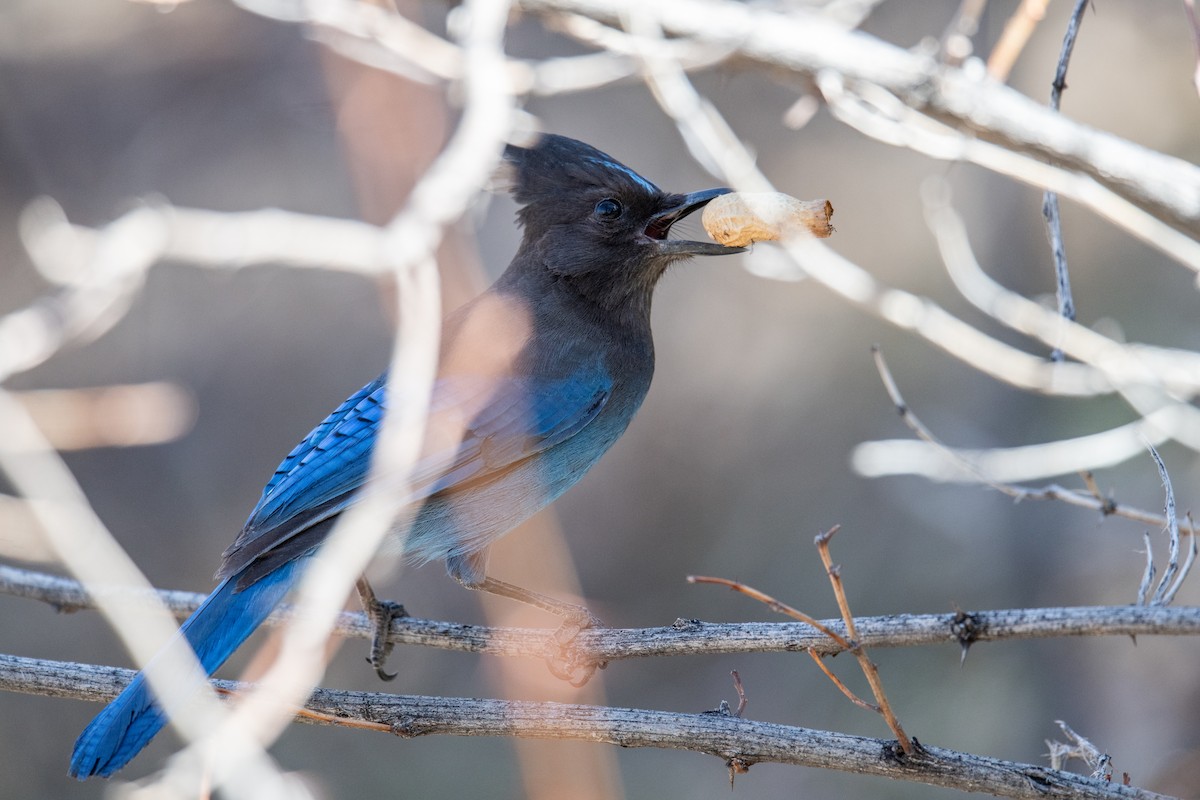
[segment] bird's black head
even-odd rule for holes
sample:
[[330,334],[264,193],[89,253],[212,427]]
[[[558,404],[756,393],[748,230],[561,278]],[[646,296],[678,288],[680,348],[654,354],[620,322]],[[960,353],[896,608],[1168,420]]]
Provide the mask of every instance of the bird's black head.
[[523,207],[518,213],[525,232],[514,268],[544,270],[585,297],[609,308],[630,303],[649,306],[650,295],[659,277],[670,263],[695,255],[719,255],[743,252],[743,248],[732,248],[709,242],[668,239],[673,224],[729,189],[712,189],[684,195],[666,192],[606,154],[582,142],[556,135],[543,135],[532,148],[510,146],[504,151],[514,196]]

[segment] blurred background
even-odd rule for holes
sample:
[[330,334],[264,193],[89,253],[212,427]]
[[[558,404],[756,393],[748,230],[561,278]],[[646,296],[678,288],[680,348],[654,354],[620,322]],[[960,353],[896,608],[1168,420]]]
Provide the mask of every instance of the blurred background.
[[[1134,419],[1120,401],[1053,399],[1016,391],[840,301],[812,281],[768,281],[747,270],[773,254],[765,244],[745,257],[698,260],[675,268],[659,286],[654,315],[659,371],[642,412],[609,455],[547,514],[501,541],[492,574],[550,592],[558,581],[535,570],[560,527],[588,606],[610,626],[660,626],[680,617],[717,621],[774,619],[765,608],[723,590],[684,583],[690,573],[740,578],[821,619],[837,613],[811,537],[840,522],[833,546],[856,615],[1133,603],[1143,566],[1140,525],[1054,504],[1017,504],[987,488],[855,475],[848,456],[860,441],[908,436],[882,389],[868,349],[880,343],[912,408],[947,442],[968,447],[1011,446],[1097,432]],[[454,128],[456,112],[441,91],[350,63],[307,38],[305,30],[211,0],[167,6],[104,0],[9,0],[0,7],[0,315],[25,306],[53,289],[31,266],[17,234],[20,213],[36,197],[51,196],[75,223],[102,226],[148,197],[221,212],[267,207],[386,223]],[[178,387],[179,437],[154,445],[81,449],[66,456],[99,514],[155,585],[208,592],[212,574],[279,459],[340,400],[379,373],[389,355],[391,296],[379,282],[352,275],[261,266],[228,273],[168,263],[155,268],[130,311],[110,333],[13,379],[9,388],[33,391],[166,381]],[[1060,718],[1108,752],[1139,787],[1200,798],[1200,677],[1195,640],[1142,636],[976,645],[961,667],[956,646],[873,652],[900,720],[922,742],[1018,761],[1042,763]],[[932,298],[993,334],[1042,354],[973,310],[949,284],[922,216],[920,186],[930,175],[948,178],[984,269],[1026,297],[1053,293],[1052,266],[1041,214],[1041,192],[968,165],[946,165],[866,138],[820,112],[798,132],[780,123],[801,87],[733,62],[695,76],[782,192],[833,201],[837,231],[830,245],[886,282]],[[271,751],[285,768],[305,771],[328,797],[589,797],[634,797],[729,796],[728,775],[720,761],[700,754],[549,742],[531,758],[509,739],[439,737],[412,739],[295,725]],[[883,721],[847,702],[803,654],[680,658],[616,662],[582,695],[547,680],[541,662],[501,665],[491,658],[403,647],[390,660],[401,676],[385,689],[399,693],[565,699],[696,713],[736,699],[729,673],[739,671],[755,719],[886,738]],[[1085,17],[1062,108],[1072,118],[1192,162],[1200,160],[1200,104],[1191,81],[1196,55],[1181,3],[1106,2]],[[1200,349],[1194,275],[1068,201],[1063,225],[1080,320],[1138,341]],[[719,184],[690,158],[676,130],[640,83],[529,102],[543,129],[586,140],[671,190],[688,191]],[[76,783],[65,775],[72,742],[99,705],[3,693],[0,697],[0,796],[88,798],[104,795],[105,782]],[[0,596],[0,652],[123,666],[130,659],[94,611],[62,616],[41,603]],[[493,196],[464,219],[441,250],[447,306],[465,301],[505,267],[519,242],[511,199]],[[957,793],[846,774],[766,764],[736,778],[737,798],[950,797]],[[433,566],[403,570],[377,588],[423,618],[485,623],[480,601]],[[942,34],[959,4],[882,2],[862,27],[904,48]],[[1055,2],[1018,62],[1009,83],[1039,101],[1046,100],[1070,4]],[[1161,483],[1148,455],[1096,476],[1120,501],[1161,511]],[[512,26],[508,52],[529,59],[585,51],[528,16]],[[382,690],[355,640],[332,661],[325,686]],[[1162,448],[1182,511],[1200,492],[1200,462],[1190,450]],[[989,3],[974,48],[986,55],[1018,3]],[[164,733],[121,776],[135,778],[155,770],[177,742]],[[404,12],[443,31],[445,5],[413,2]],[[583,758],[547,790],[534,773]],[[852,661],[831,663],[851,686],[866,691]],[[1200,601],[1195,578],[1176,602]],[[221,674],[235,676],[249,653],[240,653]],[[522,624],[556,625],[543,615]]]

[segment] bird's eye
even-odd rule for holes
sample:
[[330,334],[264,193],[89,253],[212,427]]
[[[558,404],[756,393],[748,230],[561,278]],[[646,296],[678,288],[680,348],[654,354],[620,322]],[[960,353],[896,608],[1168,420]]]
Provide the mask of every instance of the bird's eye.
[[610,198],[605,198],[597,203],[594,209],[594,214],[598,217],[605,220],[613,220],[620,216],[623,210],[622,206],[617,200]]

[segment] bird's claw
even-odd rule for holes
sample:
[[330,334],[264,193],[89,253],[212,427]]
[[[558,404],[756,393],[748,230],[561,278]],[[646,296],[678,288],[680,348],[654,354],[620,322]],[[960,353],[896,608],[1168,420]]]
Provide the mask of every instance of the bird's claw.
[[409,616],[402,604],[392,601],[381,601],[372,597],[371,602],[367,605],[366,612],[372,621],[374,632],[370,652],[366,660],[375,670],[379,678],[384,681],[392,681],[398,673],[387,672],[384,668],[387,659],[395,645],[388,638],[392,621]]
[[548,668],[553,675],[577,688],[586,684],[598,669],[604,669],[607,665],[608,661],[599,661],[579,653],[572,645],[577,636],[585,629],[604,627],[602,621],[581,605],[563,617],[563,621],[552,637],[552,644],[548,649],[545,657]]
[[592,628],[599,628],[604,627],[603,622],[586,608],[582,606],[574,606],[562,617],[563,621],[553,635],[555,640],[561,647],[565,647],[573,642],[576,637],[583,631]]

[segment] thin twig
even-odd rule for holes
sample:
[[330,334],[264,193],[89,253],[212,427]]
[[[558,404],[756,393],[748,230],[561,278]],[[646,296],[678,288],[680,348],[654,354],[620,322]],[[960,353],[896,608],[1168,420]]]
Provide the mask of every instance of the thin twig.
[[1114,500],[1103,493],[1095,479],[1094,473],[1090,470],[1085,470],[1079,474],[1091,496],[1101,504],[1101,513],[1105,516],[1115,513],[1118,506]]
[[812,626],[834,640],[845,650],[851,649],[851,642],[814,618],[795,608],[755,588],[737,581],[717,577],[689,575],[686,580],[690,583],[712,584],[725,586],[768,606],[772,610]]
[[1052,85],[1050,99],[1050,107],[1056,111],[1060,111],[1061,96],[1066,87],[1066,75],[1070,60],[1083,16],[1091,0],[1076,0],[1064,37],[1054,79]]
[[745,690],[739,674],[736,670],[732,670],[731,675],[738,698],[738,704],[733,716],[742,717],[747,706],[748,702]]
[[898,741],[900,747],[907,756],[913,755],[915,750],[914,744],[905,733],[888,700],[876,665],[869,658],[858,637],[840,574],[840,569],[833,564],[828,542],[841,527],[836,525],[830,529],[816,536],[814,542],[817,547],[831,584],[848,633],[854,643],[851,652],[855,655],[875,697],[878,712],[882,715]]
[[[1064,319],[1075,321],[1076,315],[1071,289],[1057,193],[1047,190],[1043,197],[1043,215],[1046,221],[1055,266],[1056,292],[1059,313]],[[1060,110],[1062,92],[1066,87],[1066,73],[1083,15],[1091,0],[1077,0],[1064,37],[1050,96],[1050,107],[1056,111]],[[1056,348],[1051,355],[1052,360],[1060,362],[1064,358],[1062,351]]]
[[1167,605],[1172,601],[1190,572],[1195,561],[1198,546],[1190,513],[1188,519],[1191,542],[1188,554],[1183,565],[1179,564],[1180,546],[1180,528],[1176,514],[1176,505],[1172,484],[1164,462],[1153,446],[1148,446],[1157,468],[1165,490],[1165,515],[1168,521],[1167,528],[1169,539],[1168,564],[1150,602],[1154,605]]
[[1137,605],[1142,606],[1147,605],[1156,574],[1156,568],[1153,559],[1152,543],[1148,532],[1143,532],[1144,551],[1146,558],[1146,563],[1137,593]]
[[1092,742],[1077,733],[1061,720],[1055,720],[1057,724],[1070,741],[1066,744],[1056,741],[1047,741],[1050,751],[1051,766],[1055,769],[1062,769],[1067,759],[1078,758],[1092,768],[1091,778],[1111,782],[1114,769],[1111,756],[1097,748]]
[[820,670],[839,690],[846,698],[856,705],[866,710],[879,713],[880,709],[877,705],[871,704],[857,696],[838,676],[829,669],[820,655],[810,649],[809,654]]
[[1173,488],[1166,466],[1158,452],[1151,444],[1147,446],[1155,463],[1165,491],[1165,513],[1168,520],[1169,549],[1168,562],[1152,598],[1151,603],[1157,605],[1163,604],[1166,593],[1179,569],[1180,536],[1178,523],[1175,516],[1176,508]]
[[1195,563],[1200,547],[1200,542],[1195,534],[1195,526],[1190,511],[1187,515],[1190,544],[1188,554],[1175,582],[1163,597],[1163,605],[1168,605],[1173,602],[1176,594],[1190,573]]

